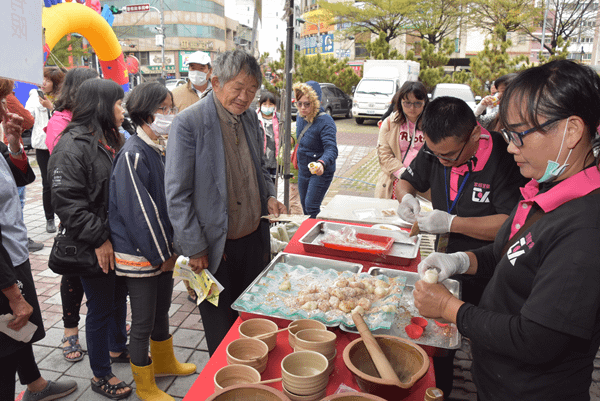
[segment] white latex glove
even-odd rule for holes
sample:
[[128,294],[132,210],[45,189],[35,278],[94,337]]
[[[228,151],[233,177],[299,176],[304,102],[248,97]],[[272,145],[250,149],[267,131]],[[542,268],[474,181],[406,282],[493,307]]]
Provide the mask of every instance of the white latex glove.
[[403,197],[398,208],[398,215],[404,220],[410,223],[414,223],[417,219],[417,215],[419,214],[421,210],[419,201],[412,194],[408,193],[403,196]]
[[452,221],[456,216],[440,210],[434,210],[430,212],[425,212],[417,216],[417,219],[420,231],[429,233],[434,234],[444,234],[450,232]]
[[470,261],[468,255],[464,252],[460,252],[449,254],[435,252],[430,255],[418,265],[418,272],[421,278],[423,278],[427,270],[436,268],[439,272],[438,277],[438,282],[440,282],[455,274],[463,274],[470,268]]

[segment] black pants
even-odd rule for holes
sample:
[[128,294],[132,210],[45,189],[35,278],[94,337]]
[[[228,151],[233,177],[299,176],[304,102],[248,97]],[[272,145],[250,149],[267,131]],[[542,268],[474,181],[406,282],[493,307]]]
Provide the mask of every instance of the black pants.
[[47,168],[50,155],[49,151],[41,149],[36,149],[36,159],[40,168],[42,178],[43,192],[43,206],[46,220],[54,220],[54,210],[51,203],[51,184],[47,178]]
[[216,349],[238,317],[238,312],[230,308],[232,304],[260,273],[265,266],[263,256],[264,248],[259,227],[255,232],[239,239],[226,241],[223,258],[214,277],[224,286],[225,290],[220,294],[218,308],[207,301],[203,301],[199,306],[206,337],[209,353],[212,356]]
[[80,318],[80,309],[84,292],[80,277],[78,276],[62,276],[60,289],[61,291],[61,296],[63,315],[64,328],[77,328]]
[[170,337],[169,328],[169,310],[171,302],[173,283],[173,272],[164,272],[158,276],[138,278],[126,277],[126,283],[129,292],[132,318],[129,349],[132,363],[137,366],[147,366],[149,362],[148,357],[149,339],[156,341],[165,341]]
[[15,374],[18,373],[21,384],[26,385],[32,383],[41,377],[34,355],[32,344],[28,344],[15,352],[9,355],[0,358],[0,400],[14,400],[15,394]]

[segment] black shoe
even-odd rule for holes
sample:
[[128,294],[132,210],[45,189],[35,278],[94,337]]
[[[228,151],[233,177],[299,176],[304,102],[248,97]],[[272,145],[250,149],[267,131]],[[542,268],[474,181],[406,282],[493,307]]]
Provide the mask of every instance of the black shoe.
[[40,250],[44,248],[44,244],[40,242],[35,242],[30,238],[28,238],[28,248],[29,252],[35,252]]
[[56,232],[56,228],[55,224],[54,219],[50,219],[52,220],[47,220],[46,229],[46,230],[48,233],[52,233]]

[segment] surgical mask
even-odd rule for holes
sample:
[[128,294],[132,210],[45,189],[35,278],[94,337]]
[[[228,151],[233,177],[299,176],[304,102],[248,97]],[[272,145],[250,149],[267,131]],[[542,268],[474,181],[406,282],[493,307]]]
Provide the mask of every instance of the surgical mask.
[[546,169],[544,174],[541,178],[536,180],[539,183],[551,182],[555,180],[559,176],[562,174],[568,165],[567,162],[573,149],[570,149],[564,164],[562,166],[558,164],[558,159],[560,156],[564,142],[568,125],[569,120],[568,118],[565,125],[565,129],[563,133],[563,138],[561,142],[561,146],[558,153],[556,161],[548,161]]
[[274,106],[270,106],[262,105],[261,108],[261,112],[266,115],[270,115],[274,113],[275,107]]
[[207,75],[205,72],[192,70],[188,72],[188,77],[193,85],[200,86],[204,85],[207,81]]
[[171,126],[175,115],[171,114],[165,115],[158,113],[154,115],[154,121],[149,126],[152,130],[157,136],[161,136],[168,135]]

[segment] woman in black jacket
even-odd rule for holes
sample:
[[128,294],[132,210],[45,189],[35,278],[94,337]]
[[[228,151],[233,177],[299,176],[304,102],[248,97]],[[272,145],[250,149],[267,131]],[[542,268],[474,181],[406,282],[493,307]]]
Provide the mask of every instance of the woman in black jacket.
[[127,290],[123,279],[116,276],[114,270],[114,255],[108,223],[108,190],[113,158],[122,145],[122,139],[118,129],[124,119],[122,101],[125,93],[119,85],[109,80],[91,79],[82,84],[76,94],[72,121],[65,129],[60,140],[52,152],[49,164],[49,178],[52,182],[52,204],[68,236],[93,246],[98,260],[97,272],[80,277],[87,297],[86,338],[91,368],[93,372],[92,390],[111,399],[121,399],[129,396],[131,388],[112,374],[110,362],[129,362],[126,344],[127,336],[125,327]]

